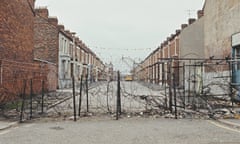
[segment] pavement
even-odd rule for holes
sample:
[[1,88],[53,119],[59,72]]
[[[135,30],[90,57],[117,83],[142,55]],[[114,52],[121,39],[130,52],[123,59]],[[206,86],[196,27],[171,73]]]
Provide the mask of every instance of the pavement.
[[[224,125],[226,125],[233,128],[240,129],[240,119],[217,119],[216,121]],[[13,122],[11,121],[0,121],[0,131],[6,130],[13,127],[15,127],[20,123],[17,121]]]
[[12,122],[4,121],[0,121],[0,131],[2,131],[13,127],[17,126],[19,122]]
[[240,129],[240,119],[218,119],[217,121],[222,124],[226,125],[233,128]]

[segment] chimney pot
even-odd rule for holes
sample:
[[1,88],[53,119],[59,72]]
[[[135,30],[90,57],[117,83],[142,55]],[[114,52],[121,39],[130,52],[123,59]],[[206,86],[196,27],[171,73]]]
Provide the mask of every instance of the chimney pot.
[[195,18],[189,18],[188,22],[190,26],[192,24],[197,20]]
[[199,20],[203,15],[204,17],[204,13],[203,10],[199,10],[197,13],[198,17]]
[[187,24],[182,24],[181,27],[181,29],[183,29],[187,27],[189,25]]

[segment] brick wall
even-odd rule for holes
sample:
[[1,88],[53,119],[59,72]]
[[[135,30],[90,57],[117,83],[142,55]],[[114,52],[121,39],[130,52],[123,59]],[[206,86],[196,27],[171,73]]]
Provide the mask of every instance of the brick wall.
[[57,64],[58,62],[58,47],[59,31],[57,27],[58,23],[58,22],[57,18],[49,18],[48,14],[48,10],[46,8],[42,8],[40,9],[36,9],[36,16],[34,20],[34,57],[40,59],[44,60]]
[[33,52],[32,54],[33,44],[33,26],[34,14],[32,11],[34,5],[34,1],[32,0],[1,0],[0,9],[0,59],[9,59],[17,61],[31,62],[33,58]]
[[46,87],[48,91],[55,91],[57,87],[58,82],[58,78],[57,67],[56,65],[49,64],[45,65],[47,66],[47,72],[48,70],[47,77],[47,87]]
[[[1,60],[0,63],[0,70],[1,68],[0,75],[0,103],[7,101],[13,100],[19,98],[21,93],[23,93],[24,83],[25,80],[26,82],[26,94],[30,94],[30,81],[32,78],[33,82],[33,90],[35,94],[40,93],[41,91],[41,81],[44,80],[46,81],[46,75],[48,71],[47,67],[39,64],[18,62],[14,61],[5,60]],[[47,85],[45,85],[46,90],[47,89]]]
[[30,94],[30,82],[32,78],[33,84],[33,90],[35,94],[41,93],[42,80],[46,81],[45,82],[45,90],[56,90],[56,84],[54,80],[56,74],[56,65],[49,64],[37,61],[33,62],[34,56],[33,57],[34,39],[34,18],[35,14],[34,9],[34,0],[1,0],[0,11],[0,69],[0,103],[10,101],[19,98],[21,93],[23,93],[24,81],[26,81],[26,94]]

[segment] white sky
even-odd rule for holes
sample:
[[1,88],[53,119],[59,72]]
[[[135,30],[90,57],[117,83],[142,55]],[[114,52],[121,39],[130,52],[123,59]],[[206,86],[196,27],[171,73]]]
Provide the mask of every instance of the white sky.
[[174,33],[176,29],[180,29],[181,24],[186,23],[189,17],[193,17],[196,18],[198,10],[202,9],[205,0],[36,0],[36,7],[43,6],[47,6],[49,10],[50,16],[57,16],[60,24],[64,25],[66,29],[76,33],[83,41],[87,45],[105,62],[111,62],[115,65],[115,70],[120,70],[124,72],[128,71],[131,67],[126,64],[132,65],[131,61],[127,59],[123,63],[122,57],[128,57],[138,62],[144,59],[155,49],[169,36]]

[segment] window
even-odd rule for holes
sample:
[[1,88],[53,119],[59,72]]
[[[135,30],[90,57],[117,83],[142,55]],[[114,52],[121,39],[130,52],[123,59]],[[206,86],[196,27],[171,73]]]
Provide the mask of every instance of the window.
[[63,52],[64,52],[64,38],[61,38],[60,43],[60,51]]
[[64,80],[66,78],[65,67],[65,62],[67,61],[63,60],[62,61],[61,73],[63,74],[62,77]]
[[70,44],[70,49],[69,50],[71,58],[72,56],[73,58],[73,46],[74,45]]

